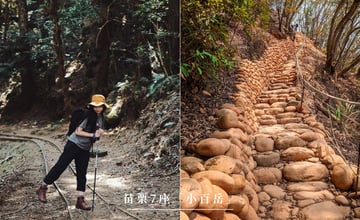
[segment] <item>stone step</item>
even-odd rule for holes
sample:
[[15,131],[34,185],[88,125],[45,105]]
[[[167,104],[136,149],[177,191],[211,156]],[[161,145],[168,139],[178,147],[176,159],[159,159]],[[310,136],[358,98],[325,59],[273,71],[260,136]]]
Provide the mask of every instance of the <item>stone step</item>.
[[260,116],[265,114],[265,111],[262,109],[255,109],[255,114],[256,116]]
[[340,206],[331,201],[327,201],[317,202],[314,200],[313,204],[308,205],[301,210],[300,211],[299,215],[301,215],[303,219],[345,219],[344,217],[348,215],[350,211],[350,207],[346,206]]
[[275,184],[279,182],[282,178],[282,172],[279,168],[271,167],[258,167],[254,169],[253,173],[256,179],[258,184]]
[[271,108],[273,107],[265,109],[264,108],[265,114],[267,114],[274,115],[285,112],[284,108],[278,107]]
[[258,120],[260,125],[276,125],[277,124],[277,120],[275,119],[260,119]]
[[281,159],[288,162],[301,161],[303,161],[311,158],[315,156],[315,155],[314,151],[305,147],[291,147],[281,152]]
[[268,87],[269,90],[286,89],[287,89],[290,87],[284,83],[275,83],[277,84],[273,84]]
[[286,82],[286,81],[288,82],[296,80],[296,76],[291,74],[290,75],[282,76],[276,76],[272,77],[271,82],[280,82],[278,81]]
[[289,106],[285,107],[284,111],[287,112],[297,112],[297,110],[298,110],[296,106]]
[[271,104],[272,104],[276,102],[284,102],[288,99],[285,97],[272,97],[274,98],[269,98],[268,103]]
[[285,125],[284,128],[289,130],[294,129],[308,129],[310,128],[309,125],[300,123],[289,123]]
[[285,93],[286,94],[278,94],[277,97],[281,98],[285,98],[289,99],[290,97],[290,95]]
[[324,190],[329,188],[327,183],[320,181],[309,181],[307,182],[290,182],[287,186],[287,190],[291,191],[292,192],[306,191],[310,191],[311,192]]
[[288,86],[284,83],[276,82],[272,83],[268,86],[273,87],[286,87]]
[[279,102],[275,102],[270,105],[271,108],[284,108],[289,104],[285,101],[277,101]]
[[272,167],[276,164],[280,162],[280,154],[276,152],[271,151],[267,151],[269,152],[258,153],[253,156],[254,160],[256,161],[258,166],[267,167]]
[[269,102],[269,98],[258,98],[257,101],[257,103],[268,103]]
[[295,112],[283,112],[285,113],[280,113],[276,115],[276,118],[279,119],[289,118],[300,117],[300,114],[299,114]]
[[289,96],[289,94],[272,94],[270,95],[265,95],[258,97],[257,102],[260,103],[269,103],[271,104],[275,102],[285,102],[294,101],[297,99],[294,97]]
[[284,79],[280,80],[277,80],[272,83],[282,83],[286,85],[288,87],[293,87],[295,82],[293,80],[289,79]]
[[276,89],[274,90],[269,90],[262,92],[265,94],[288,94],[290,93],[290,89]]
[[269,98],[269,95],[267,94],[262,94],[264,93],[260,94],[258,98],[262,99],[262,98],[266,99],[264,98]]
[[295,162],[287,164],[284,166],[282,174],[283,174],[283,178],[287,180],[287,181],[296,182],[320,181],[327,179],[330,176],[329,171],[325,165],[321,163],[315,163],[303,161],[301,162]]
[[260,116],[259,119],[265,120],[269,120],[272,119],[276,120],[276,117],[274,115],[270,115],[264,114]]
[[284,84],[285,86],[286,87],[293,86],[296,81],[295,81],[292,79],[281,79],[277,80],[274,80],[270,82],[270,86],[274,84]]
[[254,107],[257,109],[265,109],[270,108],[270,105],[266,103],[258,103],[257,105],[256,103]]
[[268,90],[273,90],[284,89],[288,89],[288,86],[270,86],[269,85]]
[[296,123],[298,123],[302,122],[302,118],[298,117],[295,117],[291,118],[287,118],[277,119],[277,123],[280,124]]

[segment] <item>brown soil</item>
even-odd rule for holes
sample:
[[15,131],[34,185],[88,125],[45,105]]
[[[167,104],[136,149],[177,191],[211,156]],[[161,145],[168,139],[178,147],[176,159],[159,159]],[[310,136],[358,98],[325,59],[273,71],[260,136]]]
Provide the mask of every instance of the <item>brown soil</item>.
[[[215,124],[216,120],[215,116],[215,112],[223,103],[230,103],[234,100],[229,96],[234,92],[233,83],[237,81],[236,74],[230,73],[223,73],[219,75],[219,80],[209,79],[206,81],[206,85],[196,84],[198,85],[192,84],[186,81],[182,81],[181,96],[181,142],[182,150],[190,142],[196,143],[202,139],[209,137],[211,133],[216,130]],[[182,155],[186,152],[182,151]]]
[[[324,71],[325,60],[326,56],[320,50],[316,49],[312,41],[311,42],[308,38],[304,43],[302,35],[298,34],[298,39],[302,40],[298,43],[298,49],[302,43],[304,46],[303,52],[299,54],[300,58],[299,62],[303,73],[306,79],[312,86],[323,93],[328,94],[327,96],[313,91],[306,86],[305,89],[305,95],[306,101],[312,103],[310,106],[315,114],[316,114],[317,120],[323,124],[331,137],[330,141],[337,153],[344,156],[349,163],[356,164],[358,163],[358,152],[360,144],[360,137],[358,131],[360,128],[360,106],[347,105],[351,107],[345,110],[344,106],[348,106],[343,102],[339,102],[329,97],[328,95],[346,100],[357,102],[360,102],[360,77],[353,73],[349,73],[342,77],[335,77],[335,75],[330,75]],[[340,111],[342,114],[341,120],[336,121],[335,113],[338,106],[342,106]],[[347,112],[352,106],[354,109]],[[329,117],[329,111],[331,116],[333,117]]]

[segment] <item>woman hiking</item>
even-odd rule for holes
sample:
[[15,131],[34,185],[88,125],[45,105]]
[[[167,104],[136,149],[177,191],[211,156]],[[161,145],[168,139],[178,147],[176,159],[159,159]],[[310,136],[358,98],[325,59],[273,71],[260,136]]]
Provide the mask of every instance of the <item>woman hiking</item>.
[[60,176],[70,163],[75,159],[76,170],[77,188],[78,194],[76,208],[84,210],[91,210],[91,207],[87,205],[84,198],[84,194],[86,186],[86,176],[90,154],[89,152],[95,141],[98,140],[103,133],[104,118],[103,113],[108,106],[103,95],[96,94],[92,96],[91,102],[88,104],[87,109],[88,108],[85,119],[76,127],[75,131],[68,135],[68,139],[63,152],[56,163],[45,177],[39,188],[36,192],[40,201],[45,203],[47,202],[46,197],[47,185],[53,184]]

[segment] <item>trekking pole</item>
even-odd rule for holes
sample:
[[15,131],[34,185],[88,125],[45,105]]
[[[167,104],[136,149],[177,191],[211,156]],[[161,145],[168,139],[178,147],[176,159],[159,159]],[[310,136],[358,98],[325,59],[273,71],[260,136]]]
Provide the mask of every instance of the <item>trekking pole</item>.
[[92,213],[94,210],[94,204],[95,196],[96,180],[97,170],[98,156],[98,152],[96,148],[95,153],[96,157],[95,158],[95,164],[94,179],[93,193],[92,206]]
[[[94,175],[94,182],[93,193],[92,208],[92,213],[94,209],[94,206],[95,195],[96,181],[97,168],[98,158],[98,149],[96,149],[95,152],[95,164],[94,168],[95,166]],[[97,128],[98,130],[98,127]]]

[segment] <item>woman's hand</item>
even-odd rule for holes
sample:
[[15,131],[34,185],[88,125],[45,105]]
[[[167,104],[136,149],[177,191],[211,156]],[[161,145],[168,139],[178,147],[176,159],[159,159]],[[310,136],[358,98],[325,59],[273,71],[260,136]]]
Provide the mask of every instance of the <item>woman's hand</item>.
[[100,128],[95,131],[95,136],[97,139],[100,138],[101,134],[102,136],[104,132],[103,129]]
[[92,138],[99,139],[100,137],[104,132],[104,130],[100,128],[98,129],[93,133],[91,133],[84,131],[82,127],[78,127],[75,131],[75,134],[79,136]]

